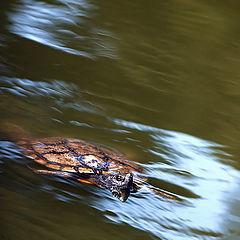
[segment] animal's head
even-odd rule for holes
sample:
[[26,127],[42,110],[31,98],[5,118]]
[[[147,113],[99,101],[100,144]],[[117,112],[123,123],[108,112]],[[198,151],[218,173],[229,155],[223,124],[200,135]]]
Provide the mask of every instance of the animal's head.
[[108,174],[100,175],[100,185],[110,190],[114,196],[118,198],[123,202],[125,202],[133,188],[133,177],[131,173],[127,173],[129,174]]

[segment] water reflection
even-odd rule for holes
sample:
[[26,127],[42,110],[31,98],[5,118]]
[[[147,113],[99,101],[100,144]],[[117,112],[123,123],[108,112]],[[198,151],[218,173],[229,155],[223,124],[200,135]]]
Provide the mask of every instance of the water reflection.
[[62,1],[60,0],[53,3],[31,0],[21,0],[19,4],[15,4],[14,11],[8,13],[8,17],[11,23],[9,26],[9,31],[22,37],[56,49],[64,52],[89,58],[95,58],[99,56],[104,56],[112,58],[116,57],[115,49],[110,40],[114,37],[112,33],[95,25],[90,19],[94,17],[96,6],[84,0],[79,1],[75,0]]
[[[33,115],[33,117],[40,117],[38,113],[44,109],[53,112],[51,115],[51,119],[62,123],[62,116],[63,112],[69,109],[78,112],[85,112],[91,114],[98,115],[102,115],[97,106],[92,105],[90,101],[83,100],[83,95],[91,94],[90,92],[86,93],[73,83],[67,83],[63,81],[58,80],[40,81],[34,81],[27,79],[16,78],[2,77],[1,82],[0,93],[4,96],[10,101],[14,98],[18,97],[19,101],[15,105],[15,107],[23,108],[23,111],[28,111],[28,113]],[[72,124],[79,126],[80,124],[76,119],[72,119],[68,121]],[[34,107],[30,106],[34,102],[37,104]],[[85,123],[81,123],[86,126],[90,124]],[[8,105],[5,105],[5,108],[8,108]],[[31,102],[28,101],[31,97]],[[42,101],[38,102],[40,98]]]
[[[153,142],[153,149],[147,149],[152,154],[156,154],[159,158],[159,162],[154,162],[145,165],[147,170],[147,175],[152,178],[165,181],[188,190],[198,195],[200,198],[185,198],[185,203],[179,204],[171,204],[164,202],[160,203],[156,196],[147,195],[140,198],[132,198],[129,202],[133,211],[126,210],[125,206],[120,205],[115,208],[120,210],[117,213],[118,217],[113,219],[116,221],[126,222],[139,228],[145,228],[157,235],[165,238],[171,231],[175,235],[174,239],[182,239],[175,236],[180,234],[178,233],[186,234],[190,232],[195,235],[198,232],[206,236],[220,236],[225,233],[222,231],[221,220],[227,211],[226,196],[232,194],[237,186],[239,181],[238,172],[230,166],[221,163],[220,155],[223,159],[228,155],[222,150],[218,149],[224,147],[218,144],[197,138],[183,133],[168,131],[137,123],[116,119],[115,123],[127,129],[142,131],[149,135]],[[171,229],[166,236],[162,228]],[[111,204],[119,204],[115,202]]]
[[[3,85],[1,89],[4,94],[10,93],[22,99],[31,97],[31,101],[47,98],[48,108],[57,109],[55,113],[61,114],[69,109],[78,113],[85,112],[95,116],[100,115],[105,118],[106,122],[112,123],[111,127],[98,126],[101,131],[115,132],[126,134],[132,138],[146,154],[148,161],[143,164],[146,169],[146,174],[152,184],[156,187],[161,188],[178,195],[185,201],[178,203],[167,201],[145,190],[132,195],[124,205],[112,197],[107,191],[75,184],[63,181],[68,187],[49,184],[41,185],[41,191],[48,193],[61,202],[76,202],[98,210],[109,220],[117,224],[125,223],[136,228],[143,230],[163,239],[184,239],[187,235],[198,236],[222,236],[224,232],[221,219],[225,216],[229,206],[226,197],[231,195],[237,188],[239,180],[239,172],[228,165],[222,163],[222,158],[226,164],[229,155],[224,150],[224,146],[183,133],[165,130],[150,126],[120,119],[115,119],[104,115],[103,112],[94,110],[93,105],[84,103],[81,95],[87,94],[74,84],[54,80],[47,82],[34,82],[28,79],[12,78],[5,78],[1,80]],[[68,121],[73,125],[82,129],[93,128],[94,132],[98,131],[89,122],[80,121],[76,119]],[[11,154],[15,155],[14,160],[19,154],[13,151],[14,147],[3,142],[3,149],[12,149]],[[143,137],[148,139],[150,147],[146,147],[137,136],[141,133]],[[1,158],[5,159],[9,157],[3,150]],[[20,176],[21,181],[30,182]],[[55,117],[58,121],[62,117]],[[51,114],[52,120],[55,114]],[[56,182],[62,182],[58,178]],[[75,185],[75,190],[71,187]]]
[[[143,189],[137,193],[132,195],[127,202],[123,204],[111,196],[109,192],[104,190],[77,184],[59,179],[54,183],[52,178],[47,182],[40,184],[40,191],[48,194],[60,202],[81,204],[86,207],[96,209],[111,222],[118,224],[124,223],[136,228],[143,230],[163,239],[184,239],[189,235],[197,237],[204,236],[221,236],[225,234],[226,229],[222,227],[222,220],[229,210],[229,200],[225,198],[238,190],[239,172],[230,166],[225,164],[231,156],[226,152],[223,145],[208,141],[183,133],[165,130],[135,122],[112,118],[85,99],[91,92],[83,92],[77,85],[57,80],[48,81],[32,81],[28,79],[14,78],[3,78],[1,90],[3,94],[19,98],[22,101],[31,98],[31,106],[35,100],[38,106],[34,106],[32,115],[36,116],[36,109],[48,108],[53,110],[51,113],[48,109],[48,117],[64,123],[63,116],[71,109],[71,116],[67,121],[75,127],[89,133],[88,128],[93,129],[94,135],[98,132],[125,134],[128,141],[135,142],[146,158],[143,164],[146,169],[146,175],[154,186],[174,193],[182,198],[183,202],[170,202]],[[12,161],[24,163],[21,154],[15,151],[16,147],[3,140],[2,144],[1,159],[17,159]],[[20,182],[24,185],[31,185],[27,176],[19,176]],[[97,115],[105,119],[104,124],[98,124],[98,128],[94,126]],[[79,116],[80,111],[91,115],[89,119]],[[232,213],[230,221],[238,216]],[[145,144],[144,139],[148,139],[149,145]],[[23,108],[22,102],[18,104]],[[28,112],[25,116],[32,114]],[[37,179],[36,184],[41,180]],[[43,109],[41,114],[45,113]],[[11,153],[11,157],[7,152]]]
[[[133,240],[133,233],[125,234],[131,227],[142,230],[140,236],[148,237],[153,235],[162,239],[213,239],[230,236],[238,240],[239,227],[239,164],[237,160],[239,155],[238,106],[239,93],[238,24],[239,12],[231,3],[225,4],[190,1],[174,1],[170,3],[158,1],[145,2],[141,1],[122,2],[78,0],[57,0],[53,1],[21,0],[19,1],[2,1],[5,15],[1,29],[0,46],[4,53],[0,57],[0,68],[2,75],[10,77],[1,77],[1,117],[18,122],[37,135],[49,136],[72,136],[109,145],[121,151],[126,146],[137,155],[136,160],[145,166],[149,182],[156,187],[172,192],[181,197],[184,201],[177,203],[167,201],[145,190],[132,195],[127,202],[123,204],[111,196],[108,191],[59,179],[38,176],[26,168],[28,162],[12,143],[5,141],[0,141],[0,186],[2,195],[0,207],[0,215],[6,217],[0,227],[5,226],[16,236],[11,238],[27,239],[31,236],[48,239],[74,239],[84,235],[90,238],[108,239],[127,238]],[[213,141],[225,143],[233,148],[234,156],[229,155],[224,145],[217,144]],[[116,58],[120,56],[118,62],[99,57]],[[159,126],[177,131],[168,131],[153,126]],[[191,135],[213,140],[207,141]],[[113,43],[118,43],[118,53]],[[183,134],[178,131],[188,132],[193,135]],[[144,17],[147,11],[148,17]]]

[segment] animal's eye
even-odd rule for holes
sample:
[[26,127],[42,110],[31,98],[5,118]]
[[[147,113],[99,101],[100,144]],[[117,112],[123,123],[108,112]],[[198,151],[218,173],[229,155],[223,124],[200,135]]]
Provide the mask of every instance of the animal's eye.
[[117,181],[122,181],[122,177],[119,175],[117,175],[116,178]]

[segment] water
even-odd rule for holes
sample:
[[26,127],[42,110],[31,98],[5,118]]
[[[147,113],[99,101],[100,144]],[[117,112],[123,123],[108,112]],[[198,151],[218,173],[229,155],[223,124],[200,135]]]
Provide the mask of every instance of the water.
[[0,239],[6,240],[19,239],[98,239],[174,239],[230,239],[240,239],[240,210],[239,206],[240,156],[239,146],[240,136],[239,120],[240,78],[239,16],[240,5],[238,1],[154,1],[116,1],[62,0],[48,1],[26,0],[3,0],[0,4],[0,43],[1,121],[10,121],[22,126],[35,136],[68,136],[104,144],[127,155],[144,166],[150,183],[155,186],[173,193],[182,198],[181,202],[168,201],[145,190],[132,194],[126,203],[121,203],[106,190],[58,178],[37,175],[27,167],[30,162],[9,139],[2,137],[0,143]]

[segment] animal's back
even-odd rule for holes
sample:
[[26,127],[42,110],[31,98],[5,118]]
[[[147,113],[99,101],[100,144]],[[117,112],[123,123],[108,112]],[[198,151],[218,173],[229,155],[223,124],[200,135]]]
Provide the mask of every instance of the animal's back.
[[96,173],[98,170],[102,172],[110,170],[120,173],[127,173],[135,171],[138,172],[142,172],[142,168],[138,165],[132,162],[125,160],[122,155],[109,150],[105,148],[100,147],[91,143],[76,139],[66,138],[53,137],[51,138],[47,138],[33,139],[20,145],[25,150],[24,153],[29,156],[35,161],[48,167],[56,170],[69,171],[76,171],[82,173]]
[[36,162],[43,165],[51,169],[70,172],[87,173],[96,173],[98,170],[104,173],[110,170],[119,173],[142,172],[143,168],[139,165],[133,162],[126,160],[123,155],[112,150],[78,139],[58,137],[42,138],[34,138],[19,126],[10,123],[1,124],[1,132],[12,140],[15,141],[24,153],[26,155],[30,157]]

